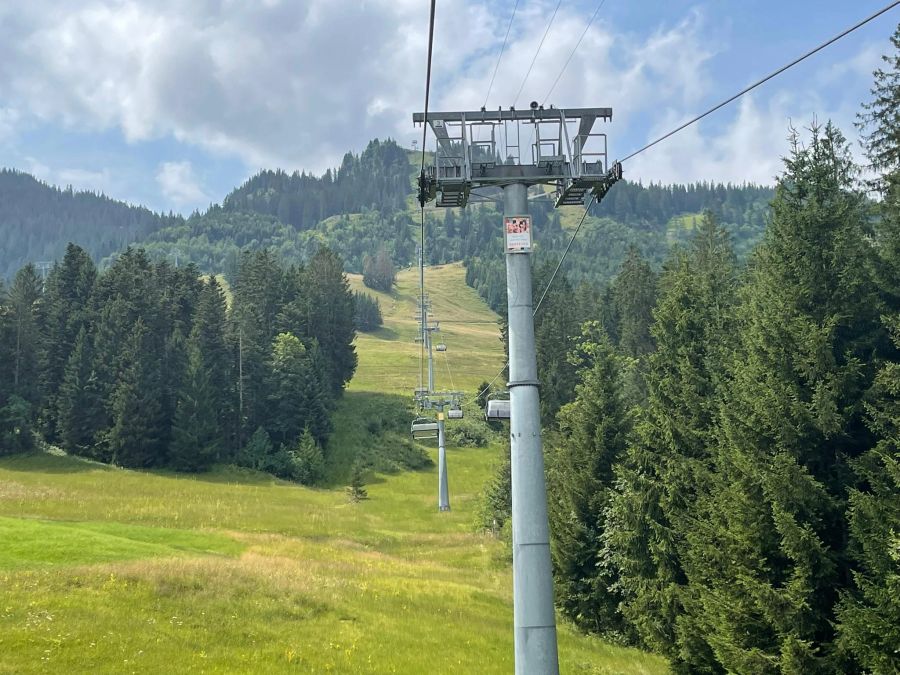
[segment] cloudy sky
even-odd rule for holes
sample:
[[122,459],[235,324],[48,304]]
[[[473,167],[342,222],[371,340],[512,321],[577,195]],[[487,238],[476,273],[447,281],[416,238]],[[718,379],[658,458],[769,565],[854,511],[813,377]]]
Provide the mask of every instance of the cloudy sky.
[[[0,165],[22,169],[52,183],[93,190],[159,210],[186,212],[220,201],[229,190],[263,167],[320,171],[338,164],[345,151],[360,151],[370,138],[391,136],[409,147],[420,132],[411,125],[411,113],[423,107],[428,10],[427,0],[82,0],[0,0]],[[611,106],[615,120],[607,126],[612,156],[623,156],[880,8],[887,0],[758,0],[751,2],[732,0],[606,0],[548,100],[547,94],[598,4],[597,0],[562,0],[529,78],[524,77],[559,0],[520,0],[487,106],[511,105],[521,87],[519,108],[536,99],[562,107]],[[627,163],[628,178],[664,182],[704,180],[771,182],[785,150],[788,127],[831,118],[854,138],[852,122],[871,85],[871,76],[900,18],[895,9],[711,118]],[[431,109],[479,109],[483,103],[515,0],[438,0]]]

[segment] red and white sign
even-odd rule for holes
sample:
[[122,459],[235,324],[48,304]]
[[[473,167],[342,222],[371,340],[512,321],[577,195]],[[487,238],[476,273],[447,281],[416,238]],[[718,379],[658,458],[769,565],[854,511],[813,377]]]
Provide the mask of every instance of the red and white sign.
[[530,253],[532,250],[532,223],[531,216],[525,215],[521,216],[508,216],[504,217],[504,227],[506,247],[506,253]]

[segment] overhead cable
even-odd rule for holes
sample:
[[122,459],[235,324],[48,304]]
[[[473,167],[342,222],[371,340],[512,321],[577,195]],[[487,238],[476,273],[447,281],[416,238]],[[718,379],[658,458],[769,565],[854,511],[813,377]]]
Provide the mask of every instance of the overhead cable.
[[787,64],[781,67],[706,111],[625,157],[619,161],[624,162],[665,140],[732,102],[832,44],[870,22],[900,4],[900,0],[894,0],[885,7],[835,36],[819,45]]
[[482,107],[486,107],[495,79],[500,63],[506,47],[511,28],[517,9],[520,0],[516,0],[514,8],[508,24],[507,30],[501,48],[490,82],[484,102]]
[[534,65],[552,25],[559,8],[561,4],[562,0],[559,0],[549,21],[547,27],[535,53],[527,72],[517,93],[513,101],[513,107],[514,107],[519,98],[532,71]]
[[568,57],[563,67],[557,76],[547,94],[542,98],[541,106],[548,100],[565,71],[587,33],[600,11],[606,0],[600,0],[594,12],[577,42]]

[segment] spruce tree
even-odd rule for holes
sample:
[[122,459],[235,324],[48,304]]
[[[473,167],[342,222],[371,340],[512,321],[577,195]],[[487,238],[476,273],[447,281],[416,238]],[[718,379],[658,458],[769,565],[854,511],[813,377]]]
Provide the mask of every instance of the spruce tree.
[[846,553],[847,530],[843,509],[851,461],[872,443],[864,422],[862,398],[874,375],[868,357],[878,329],[866,211],[862,195],[854,187],[855,172],[841,133],[831,125],[813,129],[806,148],[795,138],[777,187],[772,220],[751,268],[741,315],[740,341],[724,392],[713,479],[709,495],[698,498],[685,564],[699,629],[724,669],[736,672],[815,672],[840,669],[833,648],[836,600],[848,581],[841,569]]
[[711,653],[691,620],[684,557],[697,495],[709,482],[718,403],[718,392],[734,327],[733,315],[736,287],[735,261],[727,235],[711,213],[706,212],[689,251],[676,251],[665,265],[659,281],[660,293],[652,333],[658,349],[648,357],[648,401],[639,411],[635,434],[617,470],[618,482],[610,504],[608,526],[603,535],[608,559],[618,571],[623,613],[645,645],[672,658],[676,665],[699,672],[711,667]]
[[[884,364],[869,395],[869,423],[878,440],[877,444],[857,461],[856,468],[861,479],[860,485],[851,491],[848,512],[851,540],[851,552],[855,562],[854,587],[844,596],[839,613],[840,646],[852,655],[860,666],[868,672],[879,673],[900,672],[900,526],[900,362]],[[895,343],[900,349],[900,314],[889,321]]]
[[616,589],[616,573],[604,563],[601,553],[601,538],[606,526],[606,513],[614,481],[614,466],[625,450],[630,422],[620,383],[620,364],[607,338],[602,335],[596,342],[581,345],[580,351],[590,355],[592,366],[582,371],[575,400],[561,409],[559,425],[564,439],[551,457],[549,504],[552,538],[551,550],[557,589],[557,601],[565,613],[583,628],[596,632],[622,635],[627,629],[618,611],[620,596]]
[[[574,345],[573,341],[578,335],[578,326],[572,288],[565,277],[559,276],[547,293],[535,319],[535,344],[541,390],[540,404],[543,424],[549,426],[555,424],[557,413],[561,407],[573,399],[576,380],[574,365],[568,360],[568,352]],[[553,268],[547,264],[535,276],[535,289],[542,289],[550,279]]]
[[57,410],[55,416],[56,426],[62,447],[69,453],[102,459],[96,453],[97,433],[104,426],[106,419],[105,406],[93,367],[92,341],[88,335],[86,330],[83,326],[77,335],[74,347],[66,365],[62,383],[56,398]]
[[42,330],[39,354],[41,375],[40,380],[43,403],[41,415],[45,432],[50,442],[58,439],[56,416],[59,406],[58,395],[64,379],[67,364],[80,332],[89,325],[90,315],[88,309],[97,275],[96,267],[87,252],[75,244],[69,243],[62,261],[54,265],[47,277],[41,311]]
[[189,351],[188,365],[179,394],[172,430],[172,438],[169,446],[168,461],[172,468],[182,471],[205,471],[218,459],[221,449],[222,437],[218,419],[215,390],[211,383],[210,371],[207,367],[197,341],[193,341]]
[[130,468],[143,468],[162,465],[165,461],[166,438],[168,426],[163,413],[163,388],[160,379],[159,365],[151,346],[152,336],[142,319],[138,319],[125,345],[123,360],[126,365],[117,380],[111,399],[112,425],[107,434],[107,444],[111,463]]

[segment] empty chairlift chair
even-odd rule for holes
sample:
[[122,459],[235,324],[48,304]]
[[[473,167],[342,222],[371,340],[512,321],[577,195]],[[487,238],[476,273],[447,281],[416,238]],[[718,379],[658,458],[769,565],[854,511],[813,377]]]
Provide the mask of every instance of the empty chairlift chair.
[[445,352],[447,351],[447,347],[445,343],[441,342],[436,345],[436,351],[441,352]]
[[433,439],[438,437],[438,423],[428,418],[418,417],[413,420],[411,427],[411,432],[414,439],[419,440]]
[[488,421],[498,421],[509,420],[511,407],[509,398],[505,399],[492,399],[488,400],[485,410],[485,419]]
[[453,407],[448,410],[448,419],[462,419],[464,415],[462,409],[458,407]]

